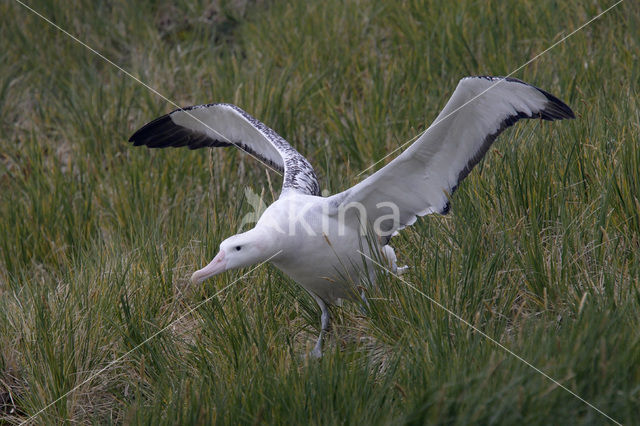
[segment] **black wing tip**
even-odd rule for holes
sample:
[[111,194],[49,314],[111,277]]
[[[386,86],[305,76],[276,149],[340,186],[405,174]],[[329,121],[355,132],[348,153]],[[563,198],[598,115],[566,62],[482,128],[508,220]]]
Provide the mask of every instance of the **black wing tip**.
[[571,108],[565,103],[555,96],[540,88],[513,77],[505,77],[505,81],[520,83],[534,88],[546,97],[548,102],[544,106],[544,107],[540,112],[540,118],[551,121],[555,120],[570,119],[575,119],[575,115]]
[[541,119],[550,120],[575,119],[575,115],[571,108],[565,103],[553,95],[539,88],[533,86],[546,97],[548,101],[545,105],[543,110],[540,111]]
[[509,82],[522,84],[534,88],[546,97],[548,102],[544,106],[544,107],[539,113],[540,118],[551,121],[555,120],[570,119],[575,119],[575,114],[569,106],[558,98],[546,91],[535,86],[513,77],[500,77],[484,75],[479,75],[477,76],[471,76],[468,78],[479,78],[491,81],[503,80]]
[[135,146],[145,145],[149,148],[156,148],[179,147],[187,146],[191,150],[207,147],[226,147],[232,145],[232,143],[211,138],[206,134],[202,132],[191,130],[176,124],[171,117],[174,113],[184,112],[188,115],[191,115],[188,111],[215,106],[227,105],[238,108],[230,104],[211,103],[211,104],[196,105],[179,108],[157,118],[146,124],[136,131],[128,140],[131,143]]
[[158,137],[164,131],[173,124],[169,113],[157,118],[146,124],[139,129],[127,140],[137,146],[146,145],[152,147],[157,147],[150,145],[151,141]]
[[232,145],[231,143],[211,138],[203,132],[195,131],[176,124],[171,117],[176,111],[183,111],[196,108],[194,106],[177,110],[157,118],[143,126],[132,135],[128,140],[135,146],[145,145],[149,148],[183,147],[185,146],[192,150],[207,147],[224,147]]

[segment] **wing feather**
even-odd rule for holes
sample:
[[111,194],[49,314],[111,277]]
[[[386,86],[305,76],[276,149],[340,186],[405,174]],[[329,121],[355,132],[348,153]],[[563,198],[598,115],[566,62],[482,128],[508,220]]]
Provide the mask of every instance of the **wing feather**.
[[[338,211],[340,207],[359,203],[363,205],[367,214],[366,220],[380,236],[388,239],[391,235],[416,221],[417,217],[432,213],[446,214],[450,208],[449,197],[485,154],[500,133],[521,119],[538,118],[545,120],[556,120],[574,118],[572,110],[556,97],[542,90],[516,79],[484,76],[463,78],[435,122],[404,152],[380,170],[349,189],[332,197],[332,204]],[[393,205],[397,210],[397,214],[393,214]]]
[[135,146],[145,145],[150,148],[182,147],[186,146],[190,149],[197,149],[205,147],[225,147],[234,145],[271,167],[284,173],[283,193],[290,190],[306,194],[319,195],[320,193],[317,177],[310,163],[284,139],[274,131],[235,105],[227,104],[208,104],[179,109],[156,119],[147,124],[134,133],[129,140]]

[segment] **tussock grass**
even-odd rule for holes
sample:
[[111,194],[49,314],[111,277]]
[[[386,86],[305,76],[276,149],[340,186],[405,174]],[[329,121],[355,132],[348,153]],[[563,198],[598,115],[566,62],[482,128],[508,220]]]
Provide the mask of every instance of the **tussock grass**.
[[[134,149],[125,142],[134,129],[172,107],[12,1],[0,3],[0,422],[17,423],[74,389],[34,420],[43,423],[347,423],[370,424],[405,423],[607,423],[605,418],[395,279],[380,273],[380,286],[366,290],[370,303],[365,316],[357,304],[333,309],[336,321],[322,361],[305,360],[319,326],[319,311],[311,298],[273,267],[261,267],[181,321],[171,322],[244,272],[227,273],[196,288],[187,286],[189,274],[208,260],[250,209],[243,191],[248,186],[272,202],[281,178],[234,150],[203,151]],[[552,92],[572,106],[578,119],[559,123],[527,122],[507,131],[455,194],[449,216],[425,218],[393,240],[401,262],[411,265],[408,281],[620,422],[634,424],[640,411],[640,249],[639,47],[640,10],[628,0],[515,75]],[[109,2],[37,0],[29,4],[180,105],[218,101],[236,103],[278,131],[313,162],[325,189],[335,192],[355,183],[360,171],[416,135],[432,121],[462,76],[476,74],[504,75],[610,5],[605,1],[453,2],[221,2],[189,1]],[[141,347],[97,377],[93,374],[141,343]],[[142,345],[146,338],[170,324],[168,330]]]

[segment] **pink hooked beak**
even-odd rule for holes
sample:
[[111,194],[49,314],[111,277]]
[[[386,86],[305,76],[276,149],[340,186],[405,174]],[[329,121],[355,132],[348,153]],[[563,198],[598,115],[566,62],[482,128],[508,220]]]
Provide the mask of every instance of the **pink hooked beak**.
[[192,274],[191,281],[196,284],[200,283],[205,280],[220,273],[225,271],[226,267],[225,255],[224,251],[220,251],[207,266],[197,271]]

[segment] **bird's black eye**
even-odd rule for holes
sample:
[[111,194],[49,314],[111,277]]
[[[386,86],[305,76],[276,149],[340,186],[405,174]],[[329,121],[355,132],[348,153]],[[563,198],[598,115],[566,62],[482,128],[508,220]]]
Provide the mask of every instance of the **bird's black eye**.
[[235,249],[236,251],[240,251],[241,250],[241,246],[236,246]]

